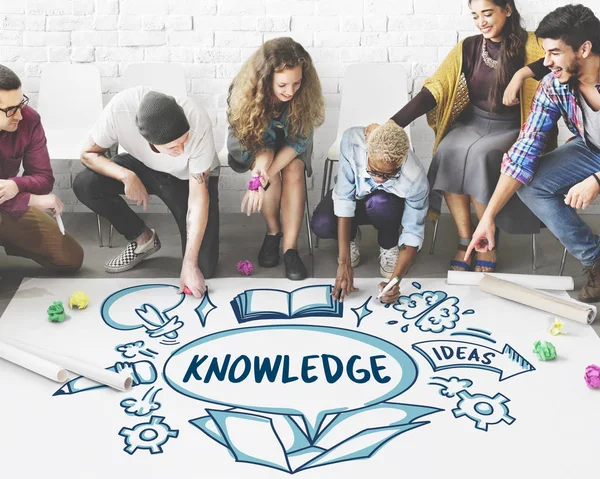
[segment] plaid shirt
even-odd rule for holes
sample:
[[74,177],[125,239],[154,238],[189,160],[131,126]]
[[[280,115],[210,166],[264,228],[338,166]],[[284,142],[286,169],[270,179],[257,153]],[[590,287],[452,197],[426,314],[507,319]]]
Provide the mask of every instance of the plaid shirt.
[[577,93],[567,84],[560,83],[552,74],[547,74],[540,83],[533,100],[528,118],[522,127],[519,137],[508,153],[504,155],[501,167],[502,173],[513,178],[526,185],[532,181],[537,160],[542,155],[546,141],[550,132],[562,116],[569,130],[575,135],[585,139],[583,115],[577,99]]

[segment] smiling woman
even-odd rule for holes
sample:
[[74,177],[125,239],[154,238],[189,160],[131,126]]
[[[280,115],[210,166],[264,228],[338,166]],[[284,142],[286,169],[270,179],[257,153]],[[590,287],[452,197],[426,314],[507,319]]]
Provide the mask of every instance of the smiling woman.
[[324,103],[320,82],[310,56],[302,46],[291,38],[283,37],[265,42],[242,67],[229,89],[227,116],[230,127],[227,142],[229,164],[233,170],[241,173],[251,170],[253,185],[259,180],[260,187],[249,189],[242,202],[242,213],[247,206],[247,215],[261,210],[267,226],[267,231],[258,256],[259,266],[271,268],[279,264],[280,241],[282,237],[286,275],[291,280],[302,280],[308,275],[297,251],[297,240],[302,223],[305,198],[305,170],[309,177],[312,173],[312,138],[314,130],[324,122]]
[[[428,174],[431,189],[430,208],[435,216],[441,212],[442,197],[446,202],[458,229],[459,241],[456,253],[450,264],[451,270],[472,270],[472,258],[464,259],[465,251],[473,231],[470,214],[471,203],[480,219],[491,197],[499,177],[502,158],[517,138],[521,124],[525,121],[537,84],[534,80],[525,80],[516,73],[525,65],[536,62],[531,68],[537,77],[548,72],[542,64],[543,51],[533,35],[521,26],[521,17],[513,0],[469,0],[472,20],[481,34],[469,37],[462,41],[452,50],[433,76],[426,81],[422,90],[391,119],[404,127],[425,113],[435,133],[434,154]],[[495,223],[502,229],[511,233],[535,233],[539,231],[539,222],[515,195]],[[475,271],[492,272],[496,267],[496,249],[477,253]],[[510,84],[515,93],[520,91],[520,101],[503,103],[504,92]],[[550,139],[549,146],[556,142]]]

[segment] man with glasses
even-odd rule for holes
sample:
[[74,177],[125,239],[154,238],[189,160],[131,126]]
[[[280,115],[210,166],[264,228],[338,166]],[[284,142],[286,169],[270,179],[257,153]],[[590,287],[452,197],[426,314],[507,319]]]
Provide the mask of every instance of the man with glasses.
[[[7,67],[0,65],[0,242],[7,254],[32,259],[48,269],[58,272],[74,272],[80,268],[83,260],[83,249],[68,233],[62,234],[57,223],[47,212],[56,217],[62,213],[63,205],[60,199],[50,193],[53,187],[54,179],[44,133],[39,114],[27,105],[29,98],[22,93],[21,82],[17,75]],[[18,177],[21,166],[24,173]]]
[[[163,201],[175,218],[181,237],[183,257],[180,279],[181,292],[186,286],[197,299],[206,291],[205,279],[214,275],[219,252],[218,161],[214,144],[211,122],[206,111],[190,97],[175,98],[152,90],[146,86],[138,86],[122,91],[111,100],[90,133],[89,140],[80,157],[87,169],[78,174],[73,183],[74,195],[94,212],[105,218],[130,242],[121,253],[105,264],[105,271],[112,273],[127,271],[160,249],[161,245],[157,232],[149,227],[129,206],[121,195],[146,209],[150,195],[155,194]],[[117,144],[125,151],[109,159],[106,155],[110,147]]]
[[[360,234],[359,225],[372,224],[377,231],[380,250],[380,274],[386,278],[402,278],[410,266],[424,239],[424,222],[428,207],[429,186],[423,167],[410,148],[409,140],[405,131],[391,120],[383,125],[370,125],[366,132],[362,127],[349,128],[344,134],[341,143],[337,180],[335,186],[316,208],[311,222],[313,230],[319,238],[337,238],[339,247],[338,268],[333,295],[341,300],[355,289],[353,285],[353,268],[359,264],[360,258],[359,244]],[[387,304],[395,302],[399,295],[399,281],[380,299]],[[385,286],[385,282],[379,285],[380,289]],[[402,225],[402,234],[398,231]]]

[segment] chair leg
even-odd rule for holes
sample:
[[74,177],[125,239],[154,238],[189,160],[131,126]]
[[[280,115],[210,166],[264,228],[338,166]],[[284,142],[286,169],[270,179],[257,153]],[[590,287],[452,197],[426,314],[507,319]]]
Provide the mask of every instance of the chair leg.
[[429,254],[433,254],[437,236],[440,218],[438,217],[434,224],[434,228],[432,242],[430,247]]
[[567,248],[564,248],[558,275],[561,276],[563,275],[565,265],[566,261],[567,253]]
[[532,233],[532,267],[533,271],[536,271],[537,267],[537,256],[536,239],[536,235]]
[[113,232],[114,228],[112,224],[110,225],[109,234],[109,240],[108,247],[111,248],[112,248],[112,244]]
[[97,229],[98,233],[99,247],[103,247],[102,228],[101,223],[101,219],[100,215],[97,214]]
[[[331,160],[327,157],[324,164],[323,177],[321,191],[321,202],[327,192],[326,191],[327,180],[331,163]],[[315,248],[318,248],[320,239],[317,237],[315,237],[315,242],[314,244]]]
[[305,171],[305,215],[307,227],[308,242],[310,255],[312,256],[314,253],[313,244],[312,231],[310,221],[310,209],[308,197],[308,189],[307,187],[308,177]]

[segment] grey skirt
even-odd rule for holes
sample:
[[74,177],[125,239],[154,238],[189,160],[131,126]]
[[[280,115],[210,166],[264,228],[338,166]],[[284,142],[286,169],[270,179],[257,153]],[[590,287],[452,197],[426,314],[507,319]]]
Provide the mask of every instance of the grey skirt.
[[[428,177],[431,188],[430,207],[434,212],[440,212],[444,192],[469,195],[474,197],[477,202],[487,205],[498,182],[503,155],[508,151],[516,140],[521,129],[519,113],[504,115],[490,113],[470,105],[454,124],[440,143],[429,168]],[[496,217],[495,223],[498,228],[512,234],[530,234],[539,232],[540,222],[515,193]]]
[[[242,173],[250,170],[255,160],[254,156],[244,150],[239,140],[232,132],[232,128],[229,126],[227,139],[228,157],[228,163],[231,168],[238,173]],[[306,150],[296,157],[304,162],[308,177],[312,176],[312,166],[313,140],[311,139],[307,146]],[[276,141],[275,154],[283,147],[285,138],[282,131],[276,130]]]

